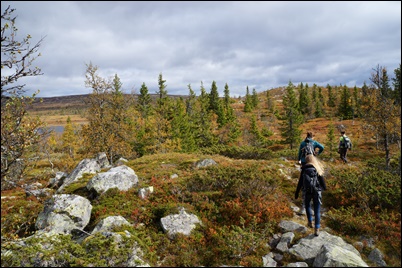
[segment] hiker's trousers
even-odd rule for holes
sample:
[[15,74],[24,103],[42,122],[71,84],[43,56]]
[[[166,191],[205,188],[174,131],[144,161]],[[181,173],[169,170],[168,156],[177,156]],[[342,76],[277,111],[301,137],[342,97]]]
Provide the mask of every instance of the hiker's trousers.
[[340,157],[343,161],[345,164],[347,161],[347,156],[348,148],[339,148],[339,151]]
[[321,204],[322,200],[321,191],[318,192],[313,193],[307,192],[305,192],[305,198],[304,202],[306,211],[306,215],[309,222],[313,222],[312,221],[311,200],[313,200],[314,217],[315,217],[314,224],[315,228],[320,228],[320,212]]

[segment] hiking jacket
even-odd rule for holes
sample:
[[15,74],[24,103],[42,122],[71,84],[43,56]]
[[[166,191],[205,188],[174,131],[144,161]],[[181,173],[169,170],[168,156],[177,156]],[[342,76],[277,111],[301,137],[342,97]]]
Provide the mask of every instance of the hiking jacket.
[[[317,174],[318,178],[319,186],[320,184],[319,191],[326,190],[326,184],[323,176]],[[300,176],[299,179],[295,194],[295,196],[299,196],[298,195],[303,186],[303,176]],[[303,166],[301,172],[304,172],[304,168],[305,169],[308,167],[312,167],[312,165],[310,164],[305,164],[307,165]]]
[[298,161],[301,161],[302,165],[304,165],[306,161],[304,156],[302,154],[302,150],[305,146],[306,144],[306,140],[308,139],[311,144],[312,142],[314,150],[317,148],[319,148],[317,155],[320,155],[324,149],[324,146],[317,141],[314,140],[310,138],[307,138],[306,139],[301,142],[299,148],[298,157]]

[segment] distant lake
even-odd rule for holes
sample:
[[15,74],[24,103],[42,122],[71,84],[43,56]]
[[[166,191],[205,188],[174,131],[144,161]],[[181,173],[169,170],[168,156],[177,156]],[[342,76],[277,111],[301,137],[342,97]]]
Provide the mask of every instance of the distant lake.
[[64,129],[64,126],[49,126],[51,127],[47,127],[47,129],[53,130],[57,133],[63,133]]
[[47,128],[54,130],[56,133],[62,133],[64,130],[64,126],[52,126],[50,127]]

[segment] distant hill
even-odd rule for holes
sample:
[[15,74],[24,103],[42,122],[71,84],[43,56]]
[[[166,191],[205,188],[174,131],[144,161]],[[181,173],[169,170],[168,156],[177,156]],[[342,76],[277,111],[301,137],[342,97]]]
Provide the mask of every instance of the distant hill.
[[[73,108],[78,109],[87,107],[86,101],[89,98],[90,94],[82,94],[80,95],[69,95],[65,96],[47,97],[37,97],[31,107],[29,107],[29,110],[34,111],[59,110],[65,108]],[[173,98],[187,98],[187,95],[168,95],[168,97]],[[157,99],[158,94],[149,94],[153,100]],[[138,93],[133,96],[138,97]]]
[[[81,95],[74,95],[51,97],[47,97],[37,98],[33,105],[28,109],[35,115],[39,115],[46,124],[53,127],[64,126],[68,116],[74,124],[85,124],[87,121],[85,110],[90,106],[86,103],[91,94],[83,94]],[[266,90],[257,93],[259,98],[259,104],[257,109],[249,113],[244,113],[244,100],[245,96],[233,97],[232,107],[242,126],[248,126],[251,114],[254,114],[259,120],[260,128],[265,127],[273,132],[272,140],[281,140],[280,120],[268,114],[266,107],[267,107]],[[327,139],[328,127],[331,122],[336,127],[341,125],[348,128],[349,137],[355,137],[361,128],[362,122],[360,118],[356,118],[353,120],[343,120],[336,117],[334,108],[324,106],[325,116],[318,118],[309,119],[300,127],[303,131],[303,138],[307,131],[312,131],[317,139],[323,141]],[[268,89],[271,98],[275,101],[276,108],[281,112],[283,111],[283,98],[286,93],[286,86]],[[173,99],[177,98],[181,98],[185,99],[189,97],[188,95],[168,95],[168,97]],[[328,88],[322,88],[322,92],[325,98],[328,99]],[[155,102],[159,96],[158,94],[149,94]],[[133,96],[139,96],[139,93]]]
[[84,108],[86,105],[85,100],[88,99],[89,94],[84,94],[82,95],[70,95],[66,96],[46,97],[41,97],[35,98],[33,105],[28,109],[34,111],[54,110],[58,110],[62,108]]

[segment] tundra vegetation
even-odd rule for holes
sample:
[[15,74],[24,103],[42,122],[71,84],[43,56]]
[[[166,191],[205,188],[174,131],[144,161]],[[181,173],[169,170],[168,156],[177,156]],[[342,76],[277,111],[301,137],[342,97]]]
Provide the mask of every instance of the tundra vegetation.
[[[81,98],[85,102],[51,107],[34,96],[29,97],[24,94],[23,86],[15,84],[26,76],[42,75],[40,69],[30,67],[42,41],[30,48],[29,36],[21,41],[14,40],[16,29],[13,9],[7,9],[2,15],[2,69],[17,70],[14,74],[1,77],[1,243],[32,235],[35,231],[35,222],[46,200],[27,194],[25,186],[35,183],[48,184],[58,171],[69,173],[83,158],[93,158],[98,152],[105,152],[111,164],[123,157],[140,178],[139,185],[127,191],[110,190],[102,195],[94,202],[90,223],[86,228],[90,229],[107,216],[122,215],[133,225],[135,237],[144,250],[146,260],[154,267],[163,259],[163,266],[207,266],[228,265],[261,266],[268,238],[278,232],[278,221],[292,217],[291,202],[301,205],[301,200],[293,200],[299,173],[296,165],[298,146],[307,131],[312,131],[326,149],[320,157],[325,164],[328,190],[324,192],[323,205],[327,210],[326,217],[322,219],[322,225],[351,243],[363,236],[375,239],[377,247],[381,249],[389,266],[401,266],[401,154],[400,149],[401,125],[400,67],[394,70],[394,77],[390,78],[386,67],[377,65],[368,76],[370,83],[360,88],[341,85],[292,84],[259,92],[246,88],[244,97],[230,97],[230,86],[224,84],[224,97],[219,97],[218,86],[214,80],[208,90],[201,81],[199,96],[188,84],[188,95],[174,96],[168,94],[168,87],[161,72],[158,77],[158,87],[152,95],[144,82],[138,93],[125,94],[117,73],[107,77],[99,76],[97,66],[91,63],[86,64],[85,85],[92,88],[92,93]],[[171,241],[162,231],[158,220],[176,211],[179,206],[197,215],[204,222],[189,236],[179,236]],[[98,256],[110,254],[108,246],[95,239],[90,242],[90,250],[84,251],[68,241],[62,241],[58,247],[73,251],[82,258],[78,266],[96,262]],[[348,156],[350,164],[343,164],[336,151],[340,129],[345,128],[354,145]],[[78,182],[67,187],[64,192],[87,196],[85,186],[91,176],[86,175]],[[211,158],[219,164],[195,170],[194,163],[202,158]],[[146,199],[138,198],[139,187],[154,186],[154,192]],[[63,133],[46,130],[51,125],[64,125]]]

